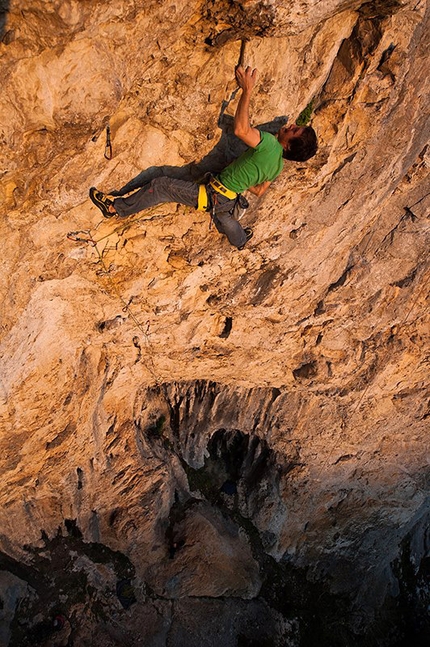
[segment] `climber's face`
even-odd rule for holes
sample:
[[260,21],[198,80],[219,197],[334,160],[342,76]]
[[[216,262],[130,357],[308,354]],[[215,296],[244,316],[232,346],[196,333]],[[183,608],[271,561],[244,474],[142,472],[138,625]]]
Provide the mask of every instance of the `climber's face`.
[[287,126],[287,125],[282,126],[278,133],[278,140],[284,149],[288,147],[288,143],[293,139],[301,136],[305,129],[304,127],[298,126],[295,124]]

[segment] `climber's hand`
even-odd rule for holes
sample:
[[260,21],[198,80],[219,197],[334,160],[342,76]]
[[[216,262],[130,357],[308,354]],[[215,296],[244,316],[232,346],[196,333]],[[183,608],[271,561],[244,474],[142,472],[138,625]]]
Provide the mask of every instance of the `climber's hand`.
[[256,84],[258,72],[256,68],[252,69],[249,65],[245,68],[242,66],[237,66],[235,72],[237,82],[240,88],[241,88],[245,91],[251,92]]

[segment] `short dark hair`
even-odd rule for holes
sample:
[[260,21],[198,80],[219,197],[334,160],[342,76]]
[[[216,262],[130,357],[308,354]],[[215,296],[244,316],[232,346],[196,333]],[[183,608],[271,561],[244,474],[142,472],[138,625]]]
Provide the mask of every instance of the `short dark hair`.
[[305,161],[307,160],[316,154],[318,147],[317,137],[314,129],[310,126],[305,126],[301,135],[293,138],[289,141],[288,150],[284,150],[283,157],[286,159],[294,161]]

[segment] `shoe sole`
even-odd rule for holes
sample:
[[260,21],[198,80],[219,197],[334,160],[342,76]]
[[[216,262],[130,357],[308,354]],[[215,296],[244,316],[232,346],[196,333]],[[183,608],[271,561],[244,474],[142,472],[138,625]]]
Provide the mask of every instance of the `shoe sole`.
[[105,218],[113,218],[116,214],[110,212],[104,202],[98,198],[96,194],[99,193],[95,187],[91,187],[89,191],[89,196],[91,200],[95,205],[95,206],[101,210],[102,214]]

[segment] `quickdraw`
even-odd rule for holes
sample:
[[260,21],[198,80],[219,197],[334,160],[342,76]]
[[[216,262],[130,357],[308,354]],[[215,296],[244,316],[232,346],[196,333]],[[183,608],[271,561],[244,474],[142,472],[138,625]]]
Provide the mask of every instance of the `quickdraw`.
[[244,61],[246,45],[247,41],[246,39],[242,39],[241,41],[241,45],[239,57],[237,66],[242,66],[244,65]]
[[79,230],[75,231],[68,232],[67,237],[70,240],[76,242],[84,242],[89,244],[94,247],[97,245],[97,242],[92,239],[90,230]]
[[112,150],[111,138],[110,133],[110,126],[108,123],[106,126],[106,142],[104,156],[106,159],[111,160],[113,155]]
[[[239,90],[238,86],[231,94],[229,99],[222,102],[220,116],[221,118],[229,105],[235,98]],[[242,38],[241,43],[240,52],[237,65],[235,69],[240,66],[243,66],[244,64],[245,53],[247,40]]]

